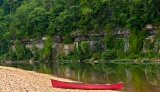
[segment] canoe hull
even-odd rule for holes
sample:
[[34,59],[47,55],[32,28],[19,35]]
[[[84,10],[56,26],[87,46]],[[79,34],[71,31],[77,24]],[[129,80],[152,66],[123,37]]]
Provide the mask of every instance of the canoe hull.
[[114,84],[90,84],[80,83],[76,83],[64,82],[51,79],[52,86],[58,88],[73,89],[78,89],[93,90],[120,90],[122,88],[123,84],[123,82],[119,82]]

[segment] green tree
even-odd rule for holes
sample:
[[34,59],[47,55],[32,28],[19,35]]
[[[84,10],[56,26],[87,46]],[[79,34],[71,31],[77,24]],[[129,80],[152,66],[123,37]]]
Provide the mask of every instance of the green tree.
[[3,6],[1,7],[5,10],[5,14],[10,14],[15,13],[16,9],[20,6],[23,0],[4,0],[3,2]]
[[17,59],[16,54],[15,50],[14,52],[12,47],[11,46],[9,49],[8,55],[8,59],[11,60],[16,60]]
[[0,40],[0,55],[2,55],[8,52],[9,50],[10,43],[6,40]]
[[16,52],[16,56],[18,60],[22,60],[24,57],[25,50],[24,49],[24,45],[22,45],[21,41],[16,39],[14,43],[15,48]]
[[143,48],[143,41],[146,36],[146,34],[144,33],[145,32],[140,30],[134,29],[132,30],[131,31],[129,38],[129,42],[130,44],[129,49],[130,53],[132,53],[136,54],[140,53]]
[[85,58],[90,58],[92,56],[92,52],[90,47],[90,43],[85,41],[82,41],[81,44],[81,49],[83,52],[85,56]]
[[22,5],[21,6],[17,8],[15,15],[16,19],[17,17],[17,21],[16,25],[18,29],[17,30],[17,34],[15,34],[19,37],[17,38],[21,38],[21,39],[25,37],[27,37],[26,34],[28,30],[27,29],[28,18],[29,8],[28,9],[27,5],[24,4]]
[[116,51],[114,50],[107,49],[104,53],[103,51],[101,58],[102,56],[102,59],[107,60],[111,60],[117,58]]
[[52,51],[53,47],[52,49],[53,44],[53,40],[51,39],[52,38],[48,36],[47,35],[46,40],[44,44],[44,55],[46,59],[51,59],[52,57]]
[[0,39],[4,39],[3,35],[5,34],[5,31],[4,31],[6,27],[6,22],[4,16],[5,18],[4,11],[3,9],[0,9]]
[[31,35],[31,37],[39,37],[37,38],[44,36],[42,35],[46,34],[46,29],[48,26],[48,13],[43,8],[39,7],[35,8],[32,12],[30,12],[28,16],[28,20],[30,21],[30,24],[26,25],[28,26],[28,30],[27,34],[28,36]]

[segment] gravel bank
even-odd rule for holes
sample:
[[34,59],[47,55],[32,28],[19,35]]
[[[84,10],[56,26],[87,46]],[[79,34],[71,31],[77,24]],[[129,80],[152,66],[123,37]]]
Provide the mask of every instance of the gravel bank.
[[118,92],[120,91],[104,90],[85,90],[71,89],[67,89],[53,88],[51,85],[50,79],[57,79],[63,81],[72,81],[70,80],[65,79],[54,77],[55,76],[45,74],[37,73],[33,71],[28,71],[20,69],[10,67],[6,67],[0,66],[0,92]]

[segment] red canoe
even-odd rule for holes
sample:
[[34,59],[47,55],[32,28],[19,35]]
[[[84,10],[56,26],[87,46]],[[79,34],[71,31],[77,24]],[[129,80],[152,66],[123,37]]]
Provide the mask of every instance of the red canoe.
[[52,86],[57,88],[61,88],[74,89],[78,89],[93,90],[120,90],[122,88],[123,84],[123,82],[119,82],[114,84],[92,84],[78,83],[64,82],[51,79]]

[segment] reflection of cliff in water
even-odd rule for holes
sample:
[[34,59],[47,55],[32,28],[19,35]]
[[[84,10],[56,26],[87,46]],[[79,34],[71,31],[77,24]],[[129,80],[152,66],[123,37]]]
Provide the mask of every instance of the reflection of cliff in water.
[[155,86],[159,86],[160,84],[160,69],[156,68],[158,69],[154,69],[153,67],[147,67],[147,69],[146,67],[144,71],[145,71],[146,80],[150,85]]
[[134,89],[132,82],[132,78],[130,69],[127,69],[127,67],[125,71],[126,73],[126,82],[124,83],[126,83],[125,87],[125,91],[129,92],[127,91],[133,91]]
[[[160,89],[160,88],[157,87],[160,87],[160,69],[156,67],[159,67],[155,65],[149,66],[151,65],[147,65],[133,64],[135,65],[129,64],[85,64],[77,63],[75,64],[72,63],[68,64],[58,64],[59,69],[56,70],[59,70],[65,74],[58,77],[62,77],[71,79],[88,83],[112,83],[121,81],[125,82],[123,89],[124,90],[128,92],[158,92]],[[53,74],[56,75],[56,73]]]
[[124,64],[106,63],[100,64],[78,63],[36,63],[32,65],[26,64],[15,64],[17,63],[10,65],[7,66],[13,66],[19,68],[30,70],[33,70],[38,72],[52,74],[55,76],[59,77],[66,78],[87,83],[112,83],[121,81],[125,83],[124,84],[123,90],[127,92],[160,92],[160,65],[148,64]]

